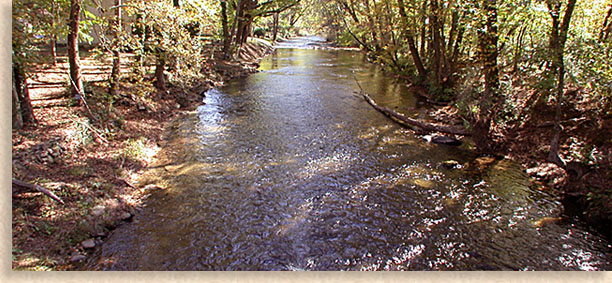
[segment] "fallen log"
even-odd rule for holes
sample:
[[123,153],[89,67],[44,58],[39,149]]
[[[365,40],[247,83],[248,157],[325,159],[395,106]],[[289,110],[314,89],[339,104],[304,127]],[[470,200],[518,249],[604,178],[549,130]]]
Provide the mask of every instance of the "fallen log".
[[425,131],[430,132],[438,132],[458,135],[467,136],[472,135],[464,127],[458,126],[453,126],[436,124],[414,119],[407,117],[400,113],[394,111],[386,107],[379,106],[368,94],[362,91],[361,94],[368,103],[377,110],[390,118],[401,125],[410,127],[411,126],[420,128]]
[[414,119],[407,117],[402,114],[385,107],[380,106],[365,92],[354,74],[352,74],[357,84],[360,89],[360,93],[366,101],[374,108],[388,117],[392,120],[401,125],[405,127],[417,127],[427,132],[438,132],[465,136],[469,136],[472,134],[463,127],[461,126],[453,126],[436,124]]
[[15,179],[12,179],[12,184],[20,187],[32,189],[39,191],[48,196],[52,199],[62,204],[65,204],[63,200],[57,196],[52,192],[38,185],[33,184],[19,180]]

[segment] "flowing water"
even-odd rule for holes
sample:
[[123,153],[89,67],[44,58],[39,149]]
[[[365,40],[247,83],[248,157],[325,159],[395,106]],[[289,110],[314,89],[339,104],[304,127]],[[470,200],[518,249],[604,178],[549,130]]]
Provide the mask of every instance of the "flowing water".
[[447,168],[441,164],[447,160],[455,160],[462,165],[477,158],[469,146],[453,147],[427,143],[392,122],[376,111],[354,92],[359,90],[353,77],[353,72],[364,87],[379,103],[410,115],[419,107],[417,100],[406,88],[364,60],[363,54],[349,51],[280,48],[263,61],[259,73],[232,81],[222,88],[209,91],[202,106],[192,115],[173,124],[168,131],[157,168],[150,180],[164,184],[167,190],[153,192],[135,221],[118,228],[83,269],[104,270],[484,270],[610,270],[610,244],[572,220],[552,221],[562,213],[562,207],[555,197],[534,188],[521,167],[503,159],[481,169]]

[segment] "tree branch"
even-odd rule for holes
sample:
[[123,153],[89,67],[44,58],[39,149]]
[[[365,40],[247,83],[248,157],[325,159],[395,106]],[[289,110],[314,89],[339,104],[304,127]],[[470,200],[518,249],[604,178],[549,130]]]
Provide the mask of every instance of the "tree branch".
[[50,191],[38,185],[33,184],[16,179],[12,179],[12,183],[13,185],[25,188],[33,189],[39,191],[48,196],[52,199],[62,204],[65,204],[63,200]]

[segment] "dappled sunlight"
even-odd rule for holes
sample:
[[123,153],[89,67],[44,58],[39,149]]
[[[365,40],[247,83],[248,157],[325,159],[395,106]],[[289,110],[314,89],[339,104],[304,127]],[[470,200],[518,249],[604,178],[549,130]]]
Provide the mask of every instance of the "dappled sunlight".
[[301,171],[295,174],[297,178],[310,178],[316,175],[329,174],[345,169],[349,166],[354,162],[355,158],[349,154],[343,153],[335,153],[333,156],[325,157],[319,159],[313,160],[308,161]]

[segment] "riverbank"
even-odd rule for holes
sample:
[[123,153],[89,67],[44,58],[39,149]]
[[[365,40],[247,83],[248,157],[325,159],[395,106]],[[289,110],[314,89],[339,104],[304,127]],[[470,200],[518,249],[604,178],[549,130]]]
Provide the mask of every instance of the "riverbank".
[[[200,104],[206,91],[234,77],[247,75],[256,71],[260,60],[274,48],[264,40],[249,40],[235,61],[213,60],[208,72],[194,88],[187,90],[170,85],[167,91],[156,90],[150,80],[133,80],[129,70],[131,54],[124,54],[125,64],[120,97],[109,98],[104,85],[110,73],[110,58],[97,59],[91,54],[81,60],[90,111],[77,106],[66,95],[68,89],[65,84],[68,71],[67,59],[61,57],[57,67],[43,66],[35,72],[29,81],[31,99],[38,124],[12,131],[12,178],[47,188],[65,203],[57,202],[38,191],[14,186],[12,197],[12,269],[17,270],[67,270],[75,263],[86,259],[89,252],[102,242],[109,233],[119,225],[131,221],[150,192],[159,187],[139,187],[138,178],[154,158],[167,123],[191,112]],[[219,53],[214,58],[221,58]]]
[[[505,158],[519,162],[540,189],[558,195],[565,208],[563,218],[579,218],[608,239],[612,241],[612,192],[610,184],[612,184],[612,140],[610,136],[612,129],[612,114],[597,96],[582,89],[566,89],[566,100],[562,105],[561,124],[563,128],[560,138],[559,154],[567,164],[565,169],[547,160],[551,141],[555,131],[554,125],[556,104],[554,100],[534,102],[541,100],[536,92],[517,88],[511,99],[523,109],[520,117],[501,124],[494,124],[491,131],[495,140],[503,150],[496,153],[498,159]],[[454,102],[444,107],[431,102],[427,91],[422,87],[412,86],[414,92],[421,95],[432,106],[424,114],[438,123],[459,126],[464,125],[466,118]],[[455,137],[461,139],[460,135]]]

